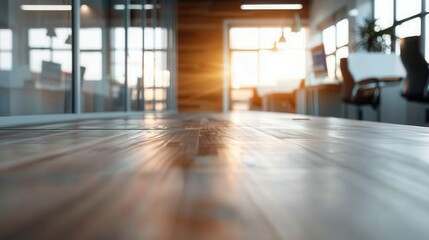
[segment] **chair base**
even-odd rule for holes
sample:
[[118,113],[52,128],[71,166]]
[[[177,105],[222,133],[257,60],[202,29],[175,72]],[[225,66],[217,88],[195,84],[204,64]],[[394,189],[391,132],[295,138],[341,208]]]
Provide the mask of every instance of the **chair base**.
[[[357,112],[356,112],[358,119],[359,120],[363,120],[363,112],[361,108],[361,107],[365,105],[363,105],[349,103],[343,102],[344,104],[344,116],[347,120],[349,117],[348,111],[348,107],[349,105],[356,106],[357,108]],[[381,122],[381,112],[379,107],[378,106],[374,108],[372,105],[364,104],[370,106],[372,106],[375,111],[376,111],[377,117],[376,121],[379,122]]]

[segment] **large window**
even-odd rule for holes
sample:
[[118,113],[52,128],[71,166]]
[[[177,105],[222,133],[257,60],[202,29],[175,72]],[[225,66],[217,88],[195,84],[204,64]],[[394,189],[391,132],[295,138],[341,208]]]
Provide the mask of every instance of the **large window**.
[[[229,33],[230,40],[231,78],[233,110],[249,108],[246,102],[253,93],[254,89],[262,89],[269,91],[291,92],[299,86],[300,80],[305,78],[305,30],[303,29],[299,32],[292,32],[291,28],[273,27],[232,27]],[[283,33],[287,42],[281,44],[276,44]]]
[[[426,50],[425,53],[426,59],[429,60],[429,40],[427,27],[423,30],[423,26],[428,26],[427,17],[429,10],[429,0],[375,0],[374,3],[375,8],[374,13],[375,18],[378,19],[378,23],[382,29],[394,27],[397,38],[403,38],[411,36],[422,36],[422,42]],[[397,54],[400,54],[399,41],[396,41],[395,49]]]
[[[297,87],[301,79],[305,78],[305,34],[304,29],[297,33],[293,33],[290,28],[283,28],[230,28],[230,35],[231,65],[232,83],[232,87],[236,89],[260,86],[276,86],[279,82],[283,82],[292,89]],[[286,38],[286,43],[284,48],[279,49],[275,48],[275,44],[281,35],[282,30]]]
[[330,81],[342,78],[340,69],[339,68],[339,63],[341,58],[345,58],[348,56],[349,52],[348,46],[349,42],[349,23],[348,19],[344,19],[339,21],[335,24],[328,27],[323,30],[322,35],[322,40],[325,48],[326,58],[328,73],[328,77]]
[[396,0],[396,20],[402,20],[409,17],[420,13],[422,9],[422,0]]
[[378,19],[378,23],[382,29],[388,28],[389,27],[393,25],[394,21],[394,1],[392,0],[375,0],[374,5],[374,10],[375,18]]

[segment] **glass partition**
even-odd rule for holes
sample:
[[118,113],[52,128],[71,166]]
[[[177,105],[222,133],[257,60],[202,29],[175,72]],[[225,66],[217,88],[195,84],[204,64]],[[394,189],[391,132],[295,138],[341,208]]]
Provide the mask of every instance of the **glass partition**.
[[[173,100],[175,92],[171,87],[175,71],[174,27],[175,21],[175,0],[80,0],[79,55],[81,88],[76,90],[81,96],[81,105],[77,113],[132,111],[163,111],[176,108]],[[72,77],[73,61],[72,20],[72,0],[8,0],[0,2],[0,116],[8,116],[73,113],[73,81],[78,80]]]
[[80,10],[81,16],[80,45],[80,51],[82,94],[82,108],[83,112],[104,112],[125,111],[125,85],[125,33],[124,26],[125,8],[124,1],[120,0],[109,1],[97,0],[81,0],[82,5]]
[[57,5],[52,5],[52,1],[46,0],[29,1],[19,0],[0,1],[0,9],[4,9],[0,17],[0,116],[71,113],[71,81],[72,59],[71,44],[66,44],[67,37],[71,34],[71,1],[57,1]]
[[128,55],[128,76],[129,82],[128,86],[130,94],[131,109],[134,111],[142,111],[147,109],[145,103],[146,103],[145,98],[147,98],[145,91],[147,85],[145,84],[143,72],[145,68],[151,68],[150,63],[145,61],[144,54],[144,45],[147,41],[145,37],[146,33],[145,28],[148,23],[147,17],[153,9],[153,5],[147,0],[136,0],[132,2],[132,6],[130,10],[130,25],[128,29],[129,36],[128,41],[129,50]]

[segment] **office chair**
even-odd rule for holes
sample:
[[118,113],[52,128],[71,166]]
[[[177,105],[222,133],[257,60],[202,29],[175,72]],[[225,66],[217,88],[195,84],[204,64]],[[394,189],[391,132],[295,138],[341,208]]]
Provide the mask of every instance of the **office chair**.
[[425,59],[421,53],[420,48],[420,36],[414,36],[400,39],[401,59],[406,70],[406,77],[402,84],[402,88],[401,95],[405,98],[410,101],[428,103],[429,101],[428,85],[429,73],[428,64]]
[[348,65],[348,59],[343,57],[340,61],[340,69],[343,77],[343,81],[341,89],[341,99],[344,103],[358,106],[358,119],[361,120],[363,119],[362,113],[361,106],[366,105],[370,105],[373,109],[377,110],[377,120],[380,121],[380,113],[378,108],[380,99],[380,89],[379,82],[377,78],[372,78],[366,79],[356,82],[350,71]]

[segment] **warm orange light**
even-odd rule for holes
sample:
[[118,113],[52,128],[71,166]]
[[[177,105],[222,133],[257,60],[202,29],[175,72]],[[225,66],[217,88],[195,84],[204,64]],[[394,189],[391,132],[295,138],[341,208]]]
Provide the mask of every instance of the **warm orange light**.
[[305,78],[305,30],[303,29],[297,33],[292,32],[291,28],[284,28],[283,33],[286,40],[278,46],[278,41],[281,34],[281,28],[236,28],[230,30],[231,65],[231,85],[233,89],[239,89],[258,86],[286,87],[285,91],[298,87],[300,79]]
[[84,4],[82,6],[81,4],[81,8],[80,6],[82,12],[88,12],[90,10],[88,5]]

